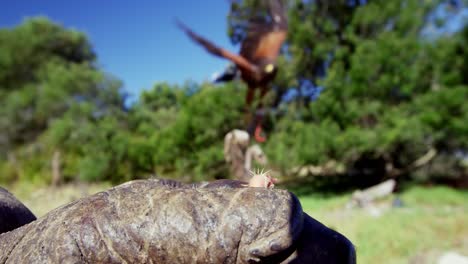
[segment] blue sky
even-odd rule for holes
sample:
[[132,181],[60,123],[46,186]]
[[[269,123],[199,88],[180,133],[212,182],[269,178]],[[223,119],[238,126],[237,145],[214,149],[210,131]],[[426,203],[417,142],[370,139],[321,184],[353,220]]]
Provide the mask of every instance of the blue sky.
[[[150,89],[155,82],[182,83],[189,80],[199,82],[210,79],[213,73],[220,71],[227,65],[226,61],[212,56],[191,41],[175,26],[174,19],[178,18],[187,24],[200,34],[208,37],[216,43],[235,52],[239,47],[232,47],[226,33],[227,26],[226,16],[229,10],[229,0],[164,0],[81,0],[77,1],[55,0],[16,0],[14,1],[3,1],[0,11],[0,27],[11,27],[20,23],[27,17],[42,15],[69,28],[74,28],[87,34],[96,51],[101,68],[105,71],[112,74],[124,82],[124,89],[131,94],[130,102],[136,100],[143,89]],[[433,12],[431,21],[436,18],[445,18],[448,23],[443,28],[437,28],[431,23],[426,26],[421,34],[431,36],[456,32],[468,20],[468,9],[464,8],[454,13],[446,12],[445,5],[441,5]]]
[[125,90],[134,96],[133,100],[137,99],[142,89],[149,89],[155,82],[164,81],[171,83],[182,83],[188,80],[199,82],[205,80],[209,80],[212,74],[223,69],[228,64],[224,60],[211,56],[187,38],[174,24],[174,18],[178,18],[190,26],[199,33],[208,37],[218,44],[234,51],[239,49],[231,45],[226,33],[227,26],[226,17],[229,10],[229,4],[227,0],[138,0],[131,1],[125,0],[83,0],[75,1],[53,0],[17,0],[13,1],[2,1],[0,12],[0,27],[9,27],[14,26],[22,22],[24,18],[39,15],[46,16],[68,28],[74,28],[87,34],[98,56],[98,60],[102,69],[114,75],[123,81]]

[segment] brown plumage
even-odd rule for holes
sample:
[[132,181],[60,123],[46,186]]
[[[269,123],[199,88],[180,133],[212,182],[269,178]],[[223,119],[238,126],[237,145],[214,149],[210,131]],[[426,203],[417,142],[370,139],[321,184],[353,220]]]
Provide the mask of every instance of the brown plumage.
[[[247,84],[248,88],[246,95],[247,123],[250,123],[250,116],[249,111],[253,101],[256,88],[260,90],[260,96],[257,110],[263,107],[262,100],[269,89],[268,85],[273,80],[276,75],[277,69],[276,62],[280,49],[286,38],[287,34],[287,24],[285,8],[280,0],[267,0],[270,17],[269,21],[250,23],[246,37],[242,42],[239,54],[233,53],[214,44],[203,37],[195,33],[189,28],[180,22],[178,22],[179,27],[193,40],[204,48],[213,55],[227,59],[233,62],[240,71],[242,80]],[[261,118],[259,115],[255,121],[256,125],[255,134],[255,139],[260,142],[266,140],[260,136],[261,132]]]

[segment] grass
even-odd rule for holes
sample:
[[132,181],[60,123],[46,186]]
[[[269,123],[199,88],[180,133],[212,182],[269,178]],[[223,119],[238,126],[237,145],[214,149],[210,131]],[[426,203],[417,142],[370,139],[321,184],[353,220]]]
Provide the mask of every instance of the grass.
[[112,186],[108,183],[103,183],[89,184],[79,183],[63,185],[59,187],[54,187],[37,185],[26,182],[19,182],[6,188],[11,192],[33,212],[38,218],[44,215],[48,212],[60,206],[75,200],[107,189]]
[[[350,198],[351,194],[346,194],[334,196],[310,195],[300,196],[303,210],[316,219],[347,236],[357,247],[358,263],[436,263],[437,257],[445,251],[453,250],[464,255],[468,255],[468,192],[456,190],[444,187],[412,187],[397,196],[403,203],[402,207],[396,208],[391,206],[392,202],[396,196],[380,201],[376,206],[381,213],[377,216],[370,211],[356,208],[347,210],[346,205]],[[43,186],[39,187],[26,183],[20,183],[7,187],[39,217],[59,206],[74,200],[109,188],[111,184],[71,184],[56,188]]]
[[403,192],[399,197],[403,202],[403,206],[398,208],[390,206],[395,196],[379,202],[376,206],[382,211],[378,217],[367,210],[361,209],[346,209],[346,204],[349,199],[350,195],[345,195],[324,199],[312,196],[304,196],[300,198],[304,210],[313,217],[345,235],[357,246],[358,263],[436,263],[437,256],[446,251],[453,250],[464,255],[468,255],[468,191],[459,191],[444,187],[433,187],[429,188],[415,187]]

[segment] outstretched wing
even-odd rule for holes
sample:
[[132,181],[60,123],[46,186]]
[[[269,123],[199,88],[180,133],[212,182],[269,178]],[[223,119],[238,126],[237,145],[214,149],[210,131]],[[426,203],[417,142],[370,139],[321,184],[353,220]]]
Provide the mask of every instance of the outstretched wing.
[[265,0],[268,4],[268,9],[270,16],[268,20],[260,22],[255,22],[251,21],[249,25],[247,35],[245,39],[242,43],[240,55],[250,61],[255,61],[260,58],[267,58],[271,60],[275,60],[279,53],[280,49],[286,38],[287,34],[287,22],[286,9],[281,0]]
[[178,26],[194,41],[205,48],[208,52],[216,56],[220,57],[225,58],[231,61],[238,67],[247,71],[254,72],[256,68],[256,66],[252,64],[247,60],[241,56],[228,51],[216,45],[215,44],[199,35],[198,35],[185,25],[179,21],[176,21]]

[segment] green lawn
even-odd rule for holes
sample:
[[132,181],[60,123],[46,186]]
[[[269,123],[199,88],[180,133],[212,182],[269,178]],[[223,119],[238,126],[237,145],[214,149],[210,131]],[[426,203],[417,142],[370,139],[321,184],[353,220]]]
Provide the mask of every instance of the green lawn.
[[[313,217],[330,227],[344,234],[357,246],[358,263],[432,263],[444,251],[453,250],[468,256],[468,191],[459,191],[444,187],[434,187],[428,188],[414,187],[398,195],[404,206],[399,208],[393,208],[391,204],[395,196],[379,202],[377,206],[383,211],[378,217],[363,209],[346,209],[346,205],[350,198],[350,194],[328,197],[317,195],[300,196],[303,210]],[[38,188],[29,184],[22,183],[8,188],[38,216],[42,216],[49,211],[63,204],[84,196],[109,188],[110,184],[96,184],[90,185],[80,184],[68,185],[58,188]]]
[[468,256],[468,191],[458,191],[444,187],[436,187],[428,188],[416,187],[402,193],[399,197],[403,202],[404,207],[394,208],[390,205],[395,197],[379,202],[378,207],[382,208],[383,213],[377,217],[363,209],[346,209],[346,204],[349,199],[350,195],[344,195],[327,199],[311,196],[304,196],[300,198],[304,210],[312,216],[330,227],[344,234],[357,246],[358,263],[435,263],[435,259],[444,251],[453,250]]

